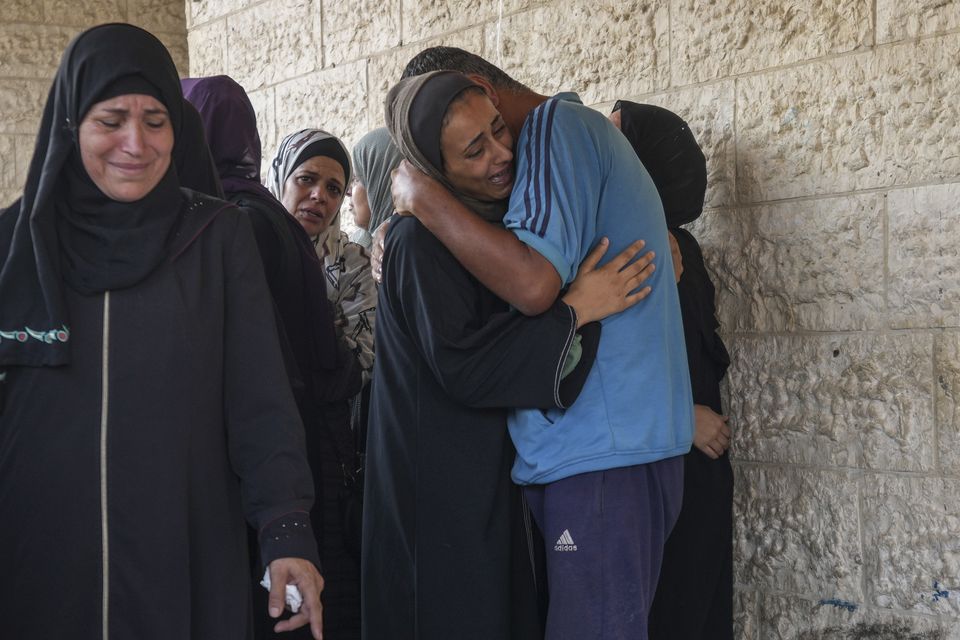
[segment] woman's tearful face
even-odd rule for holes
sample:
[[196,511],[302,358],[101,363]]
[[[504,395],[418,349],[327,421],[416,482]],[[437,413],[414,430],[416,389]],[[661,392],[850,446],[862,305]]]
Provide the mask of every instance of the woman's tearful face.
[[94,104],[81,122],[79,129],[79,146],[83,167],[96,186],[107,196],[115,201],[130,202],[142,199],[156,187],[169,168],[174,141],[173,130],[168,111],[162,103],[152,96],[137,94],[126,94]]

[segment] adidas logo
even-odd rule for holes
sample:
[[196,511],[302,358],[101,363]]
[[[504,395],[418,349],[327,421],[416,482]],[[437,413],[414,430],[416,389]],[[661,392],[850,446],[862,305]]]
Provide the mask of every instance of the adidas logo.
[[565,529],[557,541],[554,547],[554,550],[560,552],[573,551],[577,551],[577,547],[568,529]]

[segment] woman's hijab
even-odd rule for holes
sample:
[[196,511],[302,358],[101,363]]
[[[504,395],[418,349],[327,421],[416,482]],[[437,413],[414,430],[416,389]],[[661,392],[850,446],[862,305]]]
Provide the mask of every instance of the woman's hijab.
[[270,193],[261,183],[260,171],[262,156],[261,140],[258,131],[255,111],[243,87],[226,74],[203,78],[190,78],[180,81],[185,97],[199,112],[216,169],[225,192],[229,194],[246,193],[272,199]]
[[48,96],[21,199],[0,217],[0,365],[60,365],[68,362],[70,329],[63,296],[63,283],[84,294],[132,286],[147,276],[164,258],[167,243],[174,233],[183,200],[173,162],[156,188],[139,201],[124,203],[109,199],[91,180],[80,161],[78,127],[91,105],[125,93],[145,92],[158,98],[168,110],[176,147],[181,138],[183,99],[175,66],[163,43],[145,30],[126,24],[108,24],[89,29],[75,38],[65,51]]
[[387,218],[392,214],[394,209],[391,190],[392,182],[391,173],[399,164],[403,157],[392,140],[389,131],[383,126],[365,134],[353,148],[353,161],[357,178],[366,189],[368,203],[371,211],[371,216],[368,228],[372,232]]
[[440,141],[443,119],[451,103],[464,91],[477,85],[461,73],[449,71],[436,71],[400,80],[388,93],[385,103],[385,121],[395,144],[404,157],[421,171],[441,183],[469,208],[486,220],[500,223],[507,210],[507,200],[493,202],[481,201],[456,190],[443,173]]
[[[320,156],[329,157],[336,161],[343,167],[345,180],[344,189],[348,186],[352,177],[350,154],[338,137],[319,129],[304,129],[289,135],[282,140],[268,172],[267,186],[275,198],[282,201],[285,182],[294,170],[310,158]],[[340,210],[338,209],[326,231],[313,240],[318,247],[322,246],[322,256],[336,255],[340,232]]]
[[621,131],[631,144],[656,186],[662,202],[669,228],[675,228],[693,221],[702,214],[707,180],[706,159],[700,147],[685,121],[673,112],[657,106],[620,100],[616,102],[613,111],[620,111]]
[[183,105],[183,121],[181,127],[181,135],[172,154],[181,186],[217,198],[224,199],[225,195],[211,151],[207,144],[204,124],[196,108],[185,99]]

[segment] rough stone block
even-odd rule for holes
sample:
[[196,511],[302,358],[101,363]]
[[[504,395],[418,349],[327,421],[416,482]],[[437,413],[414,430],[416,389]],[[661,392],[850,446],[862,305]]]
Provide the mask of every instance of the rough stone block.
[[126,0],[43,0],[45,21],[50,24],[84,27],[88,27],[109,22],[126,22],[128,15],[126,7]]
[[728,331],[782,331],[805,330],[832,331],[882,328],[885,312],[883,255],[884,251],[883,198],[877,194],[828,199],[796,201],[706,213],[690,228],[699,239],[718,291],[717,309],[722,326]]
[[766,640],[957,640],[960,636],[960,630],[953,628],[949,621],[940,621],[866,608],[861,604],[826,595],[818,600],[765,594],[761,602],[761,639]]
[[164,44],[171,56],[179,74],[182,77],[188,77],[190,69],[188,43],[187,38],[185,33],[168,34],[169,33],[156,33],[157,38]]
[[889,234],[888,257],[890,321],[893,327],[945,327],[960,326],[960,249],[956,241],[960,234],[960,183],[891,191],[888,196]]
[[945,181],[960,176],[960,155],[955,151],[960,145],[960,64],[960,34],[920,42],[879,48],[874,51],[738,79],[737,104],[738,196],[740,202],[756,202],[819,194],[836,193],[928,181]]
[[181,0],[128,0],[128,13],[130,22],[152,32],[184,33],[186,28],[185,17],[185,2]]
[[22,182],[18,181],[19,173],[17,170],[16,153],[16,137],[8,135],[0,135],[0,190],[14,190],[22,187]]
[[735,590],[733,603],[734,625],[734,638],[741,640],[760,640],[758,635],[759,623],[759,597],[756,591]]
[[384,100],[389,89],[399,80],[404,68],[411,58],[421,51],[429,47],[442,45],[459,47],[483,56],[483,34],[482,27],[453,34],[434,40],[392,50],[386,54],[370,58],[367,67],[368,83],[367,126],[370,130],[384,125]]
[[810,464],[902,471],[933,471],[934,464],[933,372],[932,336],[908,333],[887,335],[863,334],[827,336],[792,336],[738,337],[728,342],[733,360],[728,374],[730,395],[729,414],[733,417],[734,451],[739,459],[767,462]]
[[324,66],[328,67],[398,46],[401,42],[401,0],[356,0],[352,2],[323,2],[322,25],[323,29]]
[[[865,571],[869,597],[877,606],[960,618],[960,536],[960,480],[936,477],[910,477],[879,474],[865,477],[863,500],[863,519],[865,554]],[[960,625],[959,618],[953,624]]]
[[0,5],[0,22],[39,22],[43,20],[43,4],[34,0],[4,0]]
[[948,332],[936,336],[934,350],[936,382],[936,411],[938,430],[938,445],[940,469],[946,473],[960,475],[960,435],[960,333]]
[[[735,177],[734,112],[735,94],[733,81],[720,83],[645,97],[634,101],[658,105],[673,111],[686,120],[707,158],[708,182],[704,207],[719,207],[733,204]],[[609,115],[613,104],[602,111]],[[625,94],[617,98],[629,98]]]
[[919,37],[960,28],[960,0],[876,0],[877,42],[886,42]]
[[288,134],[304,128],[320,128],[340,137],[349,149],[367,130],[363,114],[366,103],[364,60],[332,69],[322,71],[278,85],[276,91],[277,143]]
[[49,81],[53,76],[59,64],[61,56],[76,32],[75,28],[68,27],[16,24],[0,24],[0,77],[39,78]]
[[32,80],[6,79],[0,85],[0,133],[10,133],[36,135],[41,114],[46,101],[50,85],[49,81],[43,80]]
[[188,43],[190,55],[190,77],[202,77],[227,73],[227,26],[225,20],[218,20],[190,30],[188,34]]
[[321,55],[320,21],[319,0],[271,0],[227,17],[228,41],[228,73],[250,91],[312,72],[319,68]]
[[738,469],[735,499],[734,564],[735,582],[760,588],[812,594],[825,593],[855,601],[862,600],[861,582],[862,564],[860,548],[857,483],[852,473],[788,468],[768,468],[741,465]]
[[[480,24],[486,21],[493,21],[489,28],[495,29],[500,7],[498,0],[455,0],[440,2],[433,0],[405,0],[403,8],[403,42],[414,42],[464,28]],[[529,0],[504,0],[502,10],[505,16],[525,8],[530,4]]]
[[495,25],[486,28],[486,58],[495,63],[502,58],[499,66],[512,76],[538,92],[550,95],[560,91],[577,91],[585,104],[609,101],[621,96],[649,94],[667,87],[669,68],[669,8],[665,1],[656,2],[600,0],[569,0],[504,17],[501,34],[501,54],[497,54]]
[[191,0],[184,0],[186,4],[185,10],[187,25],[190,28],[196,27],[246,8],[259,0],[203,0],[199,2]]
[[673,0],[671,4],[671,52],[673,63],[672,84],[676,86],[785,65],[826,55],[850,51],[871,44],[872,4],[869,0],[732,0],[706,3],[695,0]]

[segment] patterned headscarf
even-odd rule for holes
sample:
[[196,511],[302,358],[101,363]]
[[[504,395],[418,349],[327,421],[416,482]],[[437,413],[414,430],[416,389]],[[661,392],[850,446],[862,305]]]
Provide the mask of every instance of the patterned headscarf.
[[[285,182],[297,167],[312,157],[325,156],[334,159],[343,166],[345,177],[344,187],[350,184],[351,174],[350,154],[338,137],[319,129],[304,129],[284,137],[269,168],[266,186],[277,199],[282,201]],[[335,254],[340,234],[340,213],[339,207],[326,231],[314,240],[318,246],[323,243],[325,255]]]

